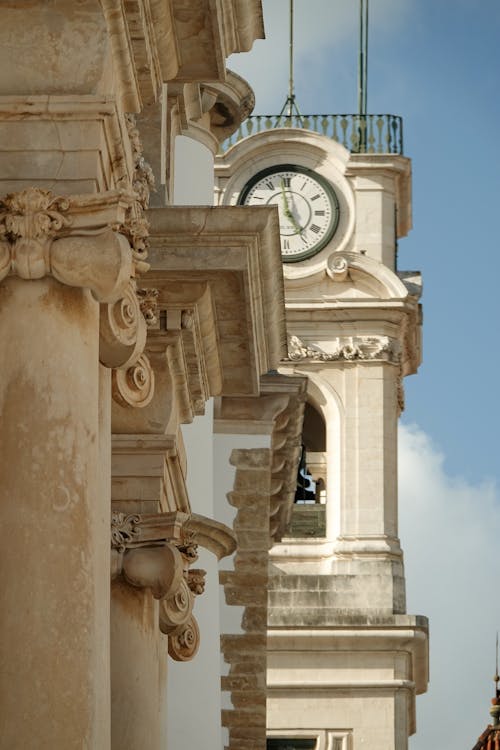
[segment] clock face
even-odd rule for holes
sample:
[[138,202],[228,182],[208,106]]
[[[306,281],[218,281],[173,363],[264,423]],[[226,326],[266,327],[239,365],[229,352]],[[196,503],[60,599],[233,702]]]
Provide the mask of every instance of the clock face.
[[294,262],[303,260],[319,252],[332,238],[338,225],[339,215],[339,203],[333,188],[326,179],[309,169],[289,164],[283,164],[260,171],[247,183],[238,200],[239,205],[277,205],[279,214],[282,257],[283,262]]

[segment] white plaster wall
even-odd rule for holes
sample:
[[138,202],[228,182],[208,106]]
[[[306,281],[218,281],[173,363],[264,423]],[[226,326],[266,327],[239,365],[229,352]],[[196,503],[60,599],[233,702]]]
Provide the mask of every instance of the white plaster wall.
[[[214,555],[199,547],[199,559],[194,565],[207,571],[205,592],[196,599],[194,612],[200,628],[201,639],[199,652],[192,661],[184,663],[175,662],[169,658],[168,681],[168,747],[172,750],[179,750],[184,747],[203,747],[209,750],[219,750],[222,745],[220,722],[220,648],[219,593],[217,561]],[[206,403],[206,414],[195,419],[193,423],[182,427],[188,461],[187,484],[192,511],[215,518],[213,491],[213,454],[212,449],[213,401]]]
[[[220,720],[220,631],[218,568],[215,556],[199,547],[199,559],[194,566],[207,570],[205,592],[196,599],[194,612],[200,628],[201,640],[198,653],[191,662],[178,663],[168,657],[168,747],[172,750],[188,747],[202,747],[208,750],[220,750],[222,743]],[[196,417],[192,424],[182,426],[187,458],[187,484],[192,511],[218,519],[214,507],[213,478],[213,400],[206,403],[204,416]],[[183,136],[177,136],[175,143],[174,203],[188,205],[211,205],[213,201],[213,156],[202,144]]]
[[206,147],[194,140],[185,136],[177,136],[175,140],[174,185],[174,205],[213,205],[214,165],[213,157]]

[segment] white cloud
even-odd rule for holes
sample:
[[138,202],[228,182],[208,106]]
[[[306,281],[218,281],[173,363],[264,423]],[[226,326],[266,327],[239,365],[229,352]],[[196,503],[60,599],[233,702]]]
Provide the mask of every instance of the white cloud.
[[498,593],[498,546],[500,538],[500,496],[497,486],[487,481],[475,487],[463,478],[447,476],[443,467],[443,455],[419,427],[403,425],[400,430],[399,474],[400,478],[400,535],[404,549],[408,597],[408,611],[412,614],[424,614],[430,618],[430,658],[431,680],[428,694],[417,699],[417,734],[410,742],[410,750],[427,750],[434,748],[472,747],[488,722],[488,710],[494,687],[492,680],[495,668],[495,635],[500,626],[500,599]]

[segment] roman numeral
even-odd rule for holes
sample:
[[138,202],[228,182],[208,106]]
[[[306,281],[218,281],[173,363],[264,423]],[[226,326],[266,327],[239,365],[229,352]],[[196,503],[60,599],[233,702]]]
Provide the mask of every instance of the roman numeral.
[[267,181],[265,184],[266,187],[270,190],[274,190],[274,183],[273,185],[272,181]]
[[310,230],[317,234],[320,230],[320,227],[314,224],[313,224],[309,227],[310,229]]
[[284,187],[289,188],[291,183],[291,178],[289,177],[283,177],[283,183]]
[[300,190],[301,191],[303,191],[306,186],[307,182],[308,181],[304,181],[304,182],[301,187]]
[[315,200],[319,199],[321,197],[320,194],[315,194],[317,195],[312,196],[310,200],[312,201]]
[[323,210],[318,210],[313,213],[317,216],[323,216],[325,215],[325,211]]
[[284,239],[283,245],[283,249],[286,250],[290,249],[290,244],[288,239]]

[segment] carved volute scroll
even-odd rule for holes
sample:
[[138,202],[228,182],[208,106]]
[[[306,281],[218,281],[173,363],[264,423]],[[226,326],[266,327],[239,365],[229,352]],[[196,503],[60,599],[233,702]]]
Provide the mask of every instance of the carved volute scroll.
[[177,661],[189,661],[195,656],[198,650],[200,642],[200,631],[196,620],[192,615],[183,626],[176,631],[170,634],[168,644],[168,650],[170,657]]
[[194,596],[190,589],[186,580],[182,580],[175,593],[162,599],[160,606],[160,631],[168,635],[177,631],[179,627],[183,626],[191,615],[194,604]]
[[136,362],[126,370],[122,369],[117,369],[113,371],[112,378],[112,394],[115,401],[123,406],[129,406],[140,408],[147,406],[151,401],[154,395],[154,387],[155,383],[154,374],[149,358],[146,354],[142,354]]
[[135,285],[131,282],[127,287],[124,295],[113,304],[101,305],[100,342],[100,362],[110,368],[126,368],[135,363],[144,349],[146,338],[146,324],[135,289]]

